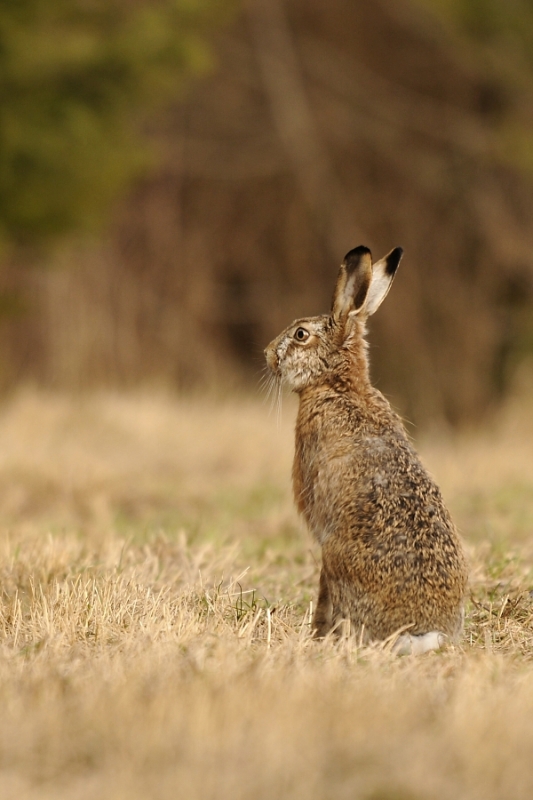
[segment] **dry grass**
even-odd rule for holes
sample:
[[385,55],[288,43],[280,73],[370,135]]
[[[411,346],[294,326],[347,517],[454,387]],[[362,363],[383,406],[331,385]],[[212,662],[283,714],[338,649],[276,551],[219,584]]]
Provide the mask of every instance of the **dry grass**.
[[289,475],[292,450],[292,409],[288,403],[279,427],[260,403],[181,402],[160,396],[96,396],[79,400],[30,393],[17,397],[0,415],[1,602],[0,611],[0,795],[3,799],[184,798],[191,800],[300,798],[307,800],[432,800],[466,798],[517,800],[533,797],[533,610],[531,566],[533,562],[533,428],[525,406],[514,406],[484,434],[422,442],[422,450],[470,544],[473,569],[472,597],[463,647],[418,658],[394,658],[386,647],[358,648],[350,641],[317,643],[309,639],[309,606],[317,588],[317,557],[291,506]]

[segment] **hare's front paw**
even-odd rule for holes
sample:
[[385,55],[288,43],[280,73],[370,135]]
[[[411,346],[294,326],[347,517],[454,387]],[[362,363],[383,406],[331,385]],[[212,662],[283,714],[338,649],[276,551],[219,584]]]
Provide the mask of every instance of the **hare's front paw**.
[[315,638],[323,638],[331,631],[333,622],[332,617],[332,607],[327,580],[323,568],[320,573],[319,592],[317,604],[312,623],[313,634]]

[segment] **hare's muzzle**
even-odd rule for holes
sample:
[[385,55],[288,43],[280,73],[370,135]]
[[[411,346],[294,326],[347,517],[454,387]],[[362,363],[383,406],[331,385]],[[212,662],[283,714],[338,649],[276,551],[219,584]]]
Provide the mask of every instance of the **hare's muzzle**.
[[268,366],[272,372],[277,372],[279,365],[279,359],[277,353],[275,349],[269,346],[264,351],[265,356],[266,360]]

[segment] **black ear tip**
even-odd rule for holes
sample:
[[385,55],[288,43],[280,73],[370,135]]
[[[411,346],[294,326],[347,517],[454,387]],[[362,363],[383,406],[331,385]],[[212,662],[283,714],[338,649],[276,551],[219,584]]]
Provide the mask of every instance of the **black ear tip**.
[[402,247],[395,247],[391,252],[387,258],[387,263],[386,270],[387,274],[392,275],[396,272],[404,252]]
[[363,255],[368,254],[371,256],[371,252],[369,248],[363,245],[361,245],[349,251],[344,258],[345,265],[358,263]]

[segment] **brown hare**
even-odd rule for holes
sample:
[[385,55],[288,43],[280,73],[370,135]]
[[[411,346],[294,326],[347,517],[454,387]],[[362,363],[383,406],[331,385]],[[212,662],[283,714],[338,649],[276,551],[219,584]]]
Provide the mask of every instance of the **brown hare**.
[[341,265],[330,314],[299,319],[282,332],[265,350],[267,363],[273,375],[299,395],[293,474],[294,499],[315,539],[322,545],[322,564],[318,600],[312,624],[317,638],[347,625],[364,642],[398,637],[393,648],[400,653],[436,650],[446,641],[457,642],[462,630],[464,597],[467,583],[467,567],[460,540],[437,486],[422,465],[397,414],[370,381],[365,333],[366,319],[377,310],[387,294],[403,253],[398,247],[373,265],[370,250],[362,245],[350,251]]

